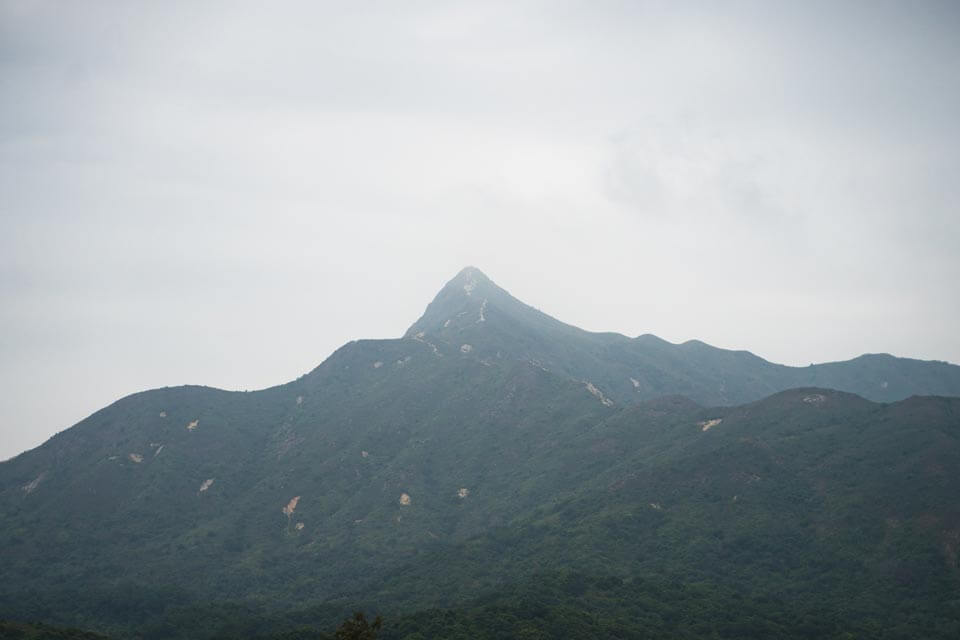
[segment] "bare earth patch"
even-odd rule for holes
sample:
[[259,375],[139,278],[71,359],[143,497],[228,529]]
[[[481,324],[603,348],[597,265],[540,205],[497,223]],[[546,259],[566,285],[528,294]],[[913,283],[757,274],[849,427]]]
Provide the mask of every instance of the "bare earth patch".
[[713,427],[718,425],[722,423],[722,419],[718,418],[716,419],[712,419],[696,423],[701,427],[701,431],[705,432]]
[[202,493],[208,490],[214,483],[214,478],[204,480],[199,489],[198,493]]
[[22,486],[21,488],[24,492],[28,494],[33,492],[44,478],[45,473],[41,473],[39,476],[30,482]]
[[289,517],[293,514],[297,506],[301,496],[294,496],[283,509],[283,513]]
[[198,426],[199,421],[200,420],[196,419],[187,424],[186,428],[190,431],[191,431],[195,430]]
[[414,335],[413,339],[419,342],[423,343],[427,345],[431,348],[434,355],[438,356],[442,355],[436,345],[426,340],[425,339],[425,332],[421,331]]
[[590,382],[585,382],[585,386],[590,393],[599,399],[604,406],[611,406],[614,404],[613,401],[608,398],[594,385]]
[[137,463],[142,463],[143,461],[143,457],[141,454],[135,453],[130,453],[129,452],[128,457],[132,462]]
[[466,498],[469,494],[470,492],[468,488],[460,488],[457,493],[458,497],[462,499]]
[[406,493],[402,493],[399,499],[399,503],[404,506],[408,506],[411,504],[411,500],[410,496]]

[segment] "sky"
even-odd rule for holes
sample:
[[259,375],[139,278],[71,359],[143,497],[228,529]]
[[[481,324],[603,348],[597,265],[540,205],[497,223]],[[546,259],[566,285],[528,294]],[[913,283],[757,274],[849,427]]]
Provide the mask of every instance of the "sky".
[[13,457],[128,393],[169,385],[204,384],[229,389],[258,389],[295,379],[350,339],[399,337],[448,279],[472,264],[524,302],[582,328],[747,349],[774,362],[803,365],[879,352],[960,363],[960,9],[955,2],[376,2],[57,2],[0,0],[0,459]]

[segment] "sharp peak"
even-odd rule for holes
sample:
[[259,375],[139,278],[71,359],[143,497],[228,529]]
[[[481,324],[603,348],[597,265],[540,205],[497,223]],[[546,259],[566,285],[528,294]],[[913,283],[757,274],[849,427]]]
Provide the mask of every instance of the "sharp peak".
[[462,268],[450,282],[451,283],[465,282],[469,281],[492,282],[479,268],[469,265]]
[[468,297],[479,295],[490,295],[497,296],[498,292],[507,293],[478,268],[473,266],[466,266],[458,272],[454,278],[447,282],[438,294],[438,297],[449,295],[455,293],[464,294]]
[[429,333],[453,318],[460,317],[465,312],[478,314],[477,322],[486,322],[484,313],[488,303],[502,305],[523,305],[489,278],[479,269],[473,266],[466,266],[444,285],[427,307],[421,318],[408,329],[405,336],[415,335],[424,329]]
[[461,277],[471,275],[478,275],[484,277],[486,277],[480,269],[475,266],[471,265],[466,265],[459,271],[456,277]]

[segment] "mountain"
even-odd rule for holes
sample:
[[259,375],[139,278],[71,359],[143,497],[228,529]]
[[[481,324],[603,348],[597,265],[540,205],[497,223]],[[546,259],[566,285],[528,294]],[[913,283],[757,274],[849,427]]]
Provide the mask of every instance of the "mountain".
[[916,395],[960,395],[960,367],[942,362],[928,362],[878,354],[864,355],[849,361],[797,367],[773,364],[748,352],[719,349],[696,340],[674,345],[648,333],[632,339],[616,333],[592,333],[561,322],[517,300],[475,268],[467,267],[445,286],[427,308],[425,313],[406,333],[404,338],[422,341],[441,354],[455,353],[460,348],[470,348],[469,354],[486,361],[503,358],[523,360],[570,378],[589,382],[608,399],[619,404],[629,404],[663,395],[682,394],[707,405],[729,405],[753,401],[784,389],[811,386],[848,391],[879,402],[890,402]]
[[[470,267],[449,282],[402,339],[349,342],[306,376],[275,388],[241,393],[192,386],[152,390],[123,398],[34,449],[0,465],[0,617],[83,627],[120,637],[168,638],[249,637],[306,623],[328,628],[357,606],[388,616],[387,637],[475,637],[540,633],[542,637],[740,637],[747,632],[793,638],[838,635],[955,637],[960,617],[960,506],[960,400],[956,366],[877,356],[806,368],[781,367],[744,352],[581,331],[521,303]],[[833,381],[839,389],[805,385],[809,377]],[[913,389],[942,396],[900,397]]]

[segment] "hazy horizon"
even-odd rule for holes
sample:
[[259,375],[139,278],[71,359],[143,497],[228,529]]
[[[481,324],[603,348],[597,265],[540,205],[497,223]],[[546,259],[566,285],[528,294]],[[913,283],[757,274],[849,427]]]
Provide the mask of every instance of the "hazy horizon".
[[153,5],[0,1],[0,385],[0,460],[10,458],[127,394],[155,387],[200,384],[235,390],[263,388],[295,379],[352,339],[399,337],[462,266],[474,265],[517,298],[563,321],[593,331],[656,335],[674,343],[695,339],[791,365],[844,360],[869,352],[959,363],[960,202],[960,75],[960,7],[953,3],[738,3],[723,10],[710,3],[513,3],[392,5],[173,3]]

